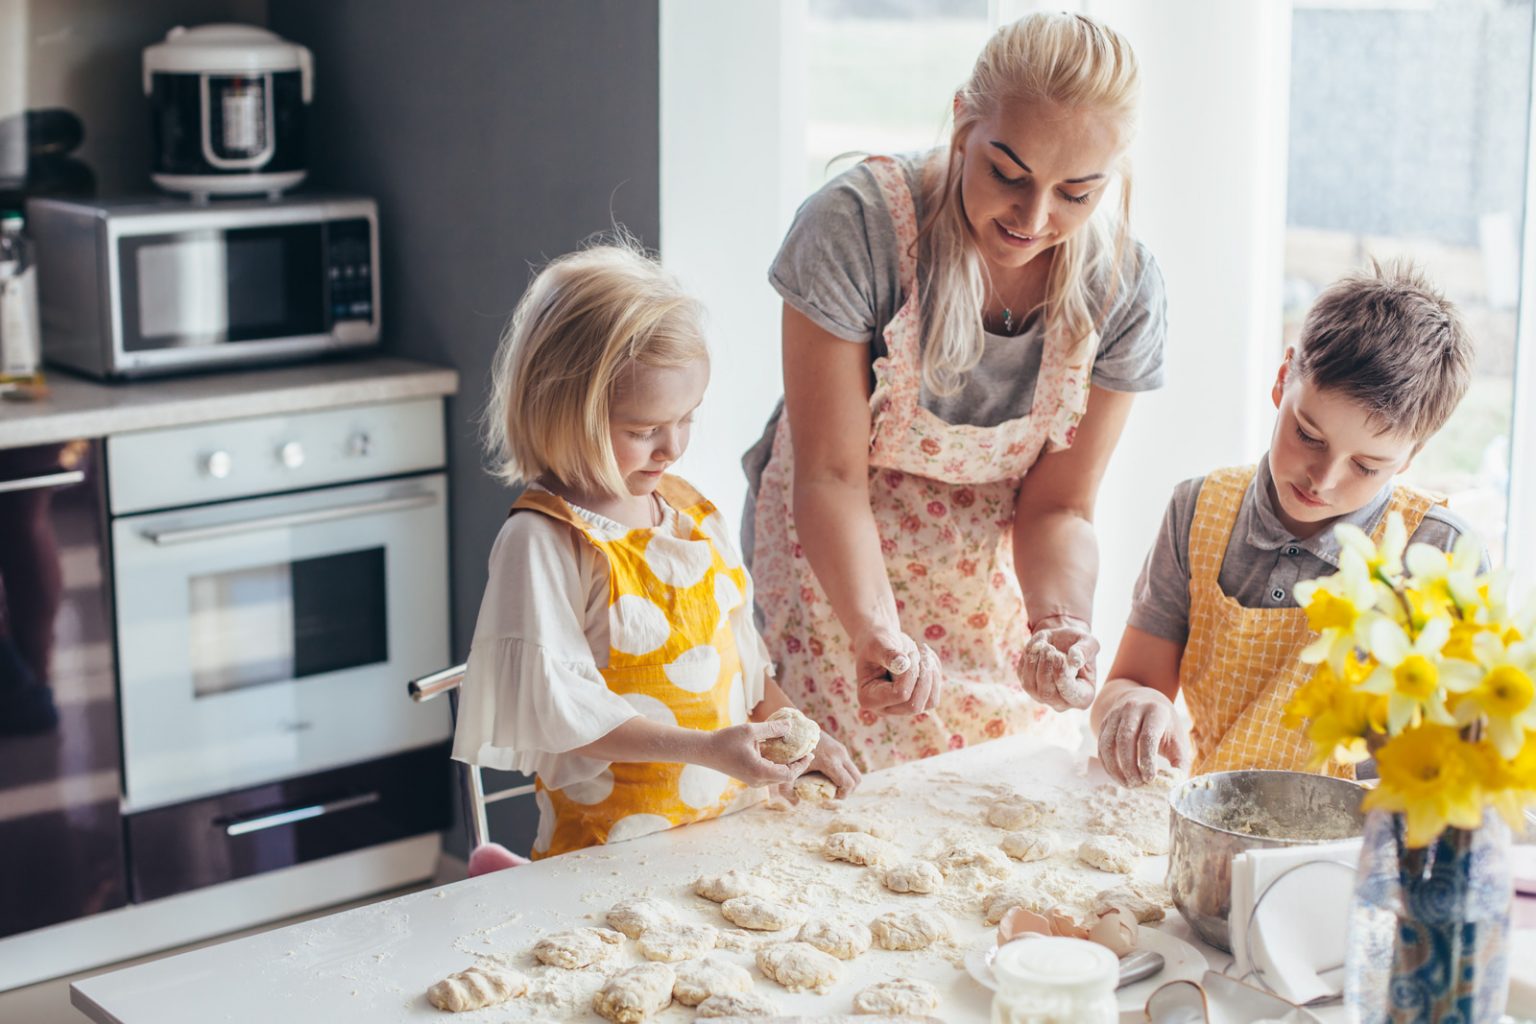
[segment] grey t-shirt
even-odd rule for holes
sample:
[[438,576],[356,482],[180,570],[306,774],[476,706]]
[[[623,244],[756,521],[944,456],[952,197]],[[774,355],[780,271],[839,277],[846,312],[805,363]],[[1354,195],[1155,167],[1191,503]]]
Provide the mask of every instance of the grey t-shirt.
[[[770,269],[769,281],[787,303],[834,336],[850,341],[872,343],[872,360],[884,354],[883,331],[907,298],[900,288],[898,244],[894,224],[874,174],[861,163],[826,184],[802,204]],[[1125,272],[1100,329],[1100,341],[1092,372],[1092,383],[1106,389],[1133,393],[1163,385],[1166,303],[1162,276],[1150,252],[1136,241],[1126,254]],[[1016,336],[988,333],[982,357],[957,393],[940,397],[923,388],[922,405],[946,423],[994,426],[1030,413],[1042,352],[1044,318],[1035,315]],[[926,153],[897,157],[911,190],[919,224],[925,213],[918,178]],[[1102,297],[1111,283],[1107,280],[1091,282]]]
[[[1262,459],[1243,497],[1217,580],[1222,591],[1244,608],[1296,607],[1292,591],[1300,580],[1330,575],[1339,569],[1340,546],[1330,527],[1304,540],[1295,538],[1280,520],[1271,493],[1268,457]],[[1135,587],[1128,625],[1182,645],[1187,641],[1190,598],[1189,539],[1198,497],[1205,478],[1197,476],[1176,485],[1157,538],[1147,556]],[[1468,526],[1443,506],[1431,507],[1410,539],[1449,551]],[[1392,489],[1390,482],[1363,508],[1339,519],[1371,534],[1385,513]],[[1485,572],[1489,562],[1484,552],[1481,563]]]

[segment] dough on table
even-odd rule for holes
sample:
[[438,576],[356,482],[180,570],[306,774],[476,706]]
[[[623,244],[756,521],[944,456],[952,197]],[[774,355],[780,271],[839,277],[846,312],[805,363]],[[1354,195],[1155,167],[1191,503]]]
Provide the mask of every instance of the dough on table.
[[644,897],[633,897],[619,901],[607,912],[606,919],[608,925],[632,939],[637,939],[644,931],[677,921],[677,913],[671,905],[656,899]]
[[886,870],[882,876],[882,884],[891,892],[927,894],[937,891],[943,883],[943,877],[939,869],[931,862],[920,860],[900,864]]
[[623,940],[622,934],[609,928],[580,927],[566,932],[557,933],[540,939],[534,948],[534,954],[539,961],[547,965],[567,969],[580,969],[607,958]]
[[1165,919],[1167,903],[1159,899],[1156,894],[1143,891],[1143,885],[1129,885],[1103,890],[1094,899],[1088,909],[1096,915],[1113,906],[1119,906],[1131,912],[1141,924],[1159,922]]
[[932,860],[945,876],[962,867],[973,867],[985,874],[997,878],[1007,878],[1013,871],[1007,857],[1001,850],[972,841],[963,840],[949,843]]
[[683,962],[673,968],[676,976],[672,997],[684,1005],[695,1006],[713,996],[750,993],[754,987],[753,977],[746,968],[718,956],[706,956],[701,959]]
[[939,912],[929,910],[890,911],[879,916],[871,923],[870,928],[875,942],[880,948],[890,950],[913,950],[926,948],[937,942],[948,939],[951,933],[948,920]]
[[638,950],[646,959],[654,961],[671,962],[694,959],[717,947],[718,930],[708,925],[676,922],[648,929],[636,940]]
[[765,759],[780,764],[787,764],[797,761],[811,753],[820,739],[820,726],[797,709],[790,707],[784,707],[772,713],[765,721],[770,722],[789,720],[789,728],[784,736],[765,740],[760,746],[760,752]]
[[825,837],[822,847],[822,855],[829,860],[839,860],[858,865],[881,867],[893,860],[897,851],[884,840],[863,832],[835,832]]
[[1083,841],[1078,850],[1078,859],[1084,864],[1106,872],[1130,874],[1134,869],[1140,854],[1130,842],[1117,836],[1103,835],[1091,837]]
[[778,894],[777,887],[767,880],[740,869],[732,869],[721,874],[702,876],[694,882],[693,891],[701,897],[719,903],[739,896],[750,895],[766,898],[776,898]]
[[648,963],[625,969],[612,976],[593,997],[592,1009],[605,1019],[620,1024],[639,1024],[670,1005],[676,975],[669,965],[658,963]]
[[429,1002],[440,1010],[455,1012],[475,1010],[495,1005],[525,993],[528,986],[526,978],[518,972],[492,966],[474,966],[453,974],[431,986],[426,994]]
[[1027,798],[1019,795],[997,799],[989,806],[986,816],[988,824],[1010,831],[1017,831],[1037,825],[1055,816],[1055,808],[1052,804]]
[[742,928],[758,931],[775,931],[798,925],[803,919],[803,914],[778,902],[751,895],[746,895],[727,900],[721,904],[721,913],[730,922]]
[[868,816],[853,814],[842,814],[833,818],[828,824],[824,831],[828,833],[849,832],[861,832],[882,839],[892,839],[891,828],[884,823]]
[[738,951],[748,951],[755,948],[760,937],[749,930],[738,928],[719,929],[717,939],[716,948],[721,950]]
[[1029,832],[1012,832],[1005,836],[999,844],[1004,853],[1013,858],[1022,862],[1031,862],[1047,859],[1055,853],[1060,842],[1054,833],[1048,830],[1040,830]]
[[843,915],[834,915],[807,922],[800,931],[797,939],[841,960],[850,960],[866,952],[872,944],[872,933],[868,927],[856,919]]
[[917,979],[893,979],[877,983],[859,992],[854,998],[853,1009],[856,1014],[894,1015],[899,1014],[919,1014],[939,1008],[939,993],[931,983]]
[[757,966],[764,975],[792,992],[810,990],[820,993],[825,991],[839,980],[841,970],[839,960],[806,943],[796,941],[773,944],[759,950],[756,957]]
[[714,995],[700,1002],[696,1008],[696,1019],[708,1019],[728,1017],[738,1017],[747,1018],[778,1015],[778,1006],[770,999],[756,992]]
[[809,772],[802,775],[793,782],[792,789],[797,799],[814,804],[822,805],[835,801],[837,797],[836,785],[828,778],[817,772]]

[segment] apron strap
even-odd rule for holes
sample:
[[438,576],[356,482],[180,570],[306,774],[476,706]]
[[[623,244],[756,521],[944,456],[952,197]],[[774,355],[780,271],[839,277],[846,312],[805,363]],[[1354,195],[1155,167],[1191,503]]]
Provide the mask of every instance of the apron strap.
[[1191,583],[1216,583],[1242,499],[1256,472],[1256,465],[1218,469],[1205,477],[1198,495],[1192,523],[1189,544],[1190,575]]

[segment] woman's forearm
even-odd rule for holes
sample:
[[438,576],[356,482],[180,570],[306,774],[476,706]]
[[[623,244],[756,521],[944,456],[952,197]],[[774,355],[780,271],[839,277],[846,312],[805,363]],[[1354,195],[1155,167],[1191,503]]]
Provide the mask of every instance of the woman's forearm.
[[891,589],[865,481],[847,482],[831,477],[794,481],[794,520],[806,558],[822,586],[840,623],[854,641],[875,627],[899,632],[900,626],[894,595]]
[[1014,530],[1014,560],[1029,623],[1038,624],[1052,616],[1069,616],[1091,624],[1093,598],[1099,569],[1098,545],[1092,522],[1074,510],[1052,509],[1036,512],[1021,508]]

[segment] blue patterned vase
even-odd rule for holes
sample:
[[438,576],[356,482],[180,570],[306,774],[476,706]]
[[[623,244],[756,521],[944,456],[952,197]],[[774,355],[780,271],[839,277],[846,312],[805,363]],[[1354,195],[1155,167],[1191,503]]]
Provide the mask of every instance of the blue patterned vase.
[[1355,1009],[1362,1024],[1493,1024],[1502,1016],[1508,989],[1508,941],[1513,890],[1509,858],[1510,832],[1501,818],[1491,812],[1478,830],[1449,829],[1423,850],[1406,848],[1403,816],[1373,811],[1367,820],[1351,916],[1346,971],[1346,1004]]

